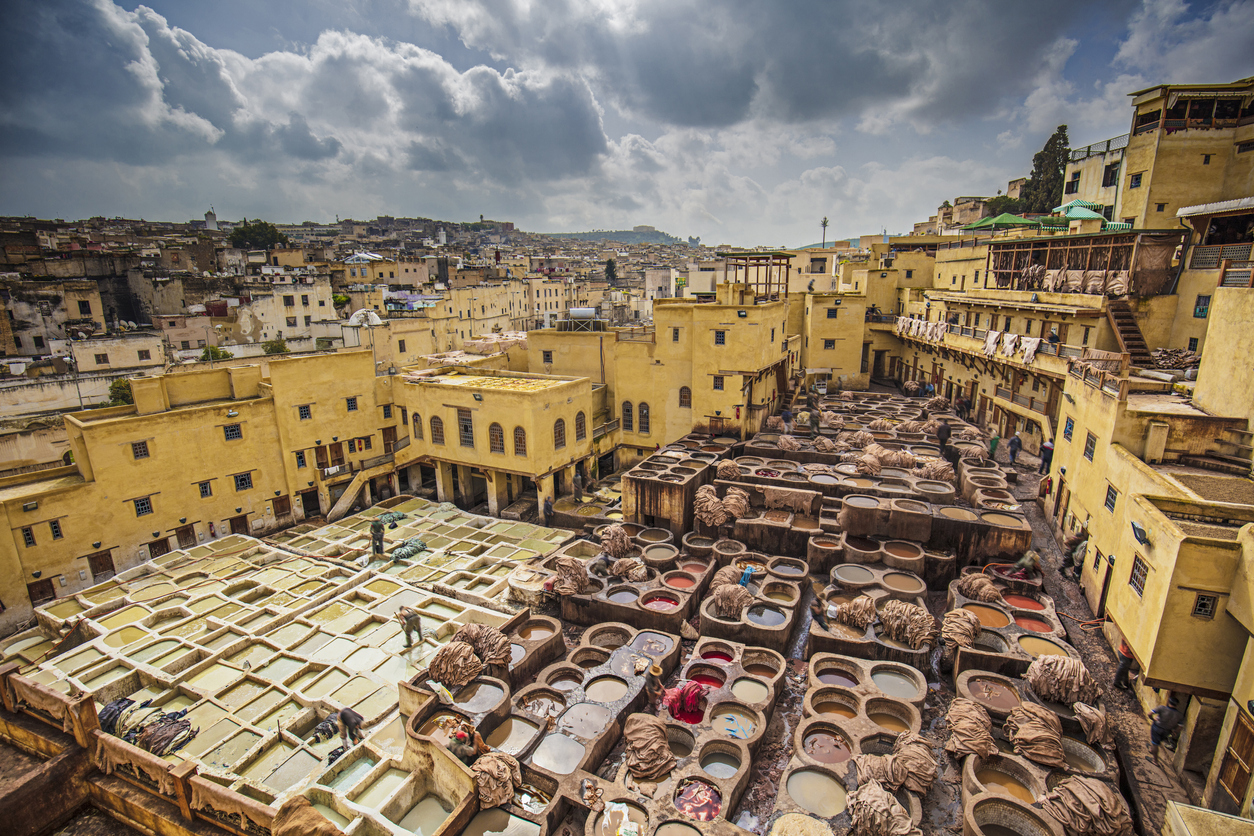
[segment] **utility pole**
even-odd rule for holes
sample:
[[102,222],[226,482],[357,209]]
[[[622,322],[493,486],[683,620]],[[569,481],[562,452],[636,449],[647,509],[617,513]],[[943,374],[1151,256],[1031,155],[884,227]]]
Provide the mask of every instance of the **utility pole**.
[[821,221],[821,225],[823,233],[822,247],[820,247],[825,249],[826,239],[826,230],[829,224],[828,217],[824,216]]

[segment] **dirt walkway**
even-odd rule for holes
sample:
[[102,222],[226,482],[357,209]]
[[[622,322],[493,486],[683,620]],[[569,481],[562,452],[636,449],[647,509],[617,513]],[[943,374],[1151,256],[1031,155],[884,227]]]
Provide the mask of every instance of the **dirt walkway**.
[[[1069,642],[1081,653],[1090,672],[1105,689],[1104,701],[1114,729],[1125,794],[1132,800],[1132,809],[1142,834],[1157,834],[1161,831],[1167,800],[1191,803],[1182,785],[1173,775],[1146,759],[1149,752],[1149,725],[1138,703],[1130,693],[1113,688],[1116,662],[1113,651],[1100,631],[1081,629],[1080,624],[1095,618],[1078,584],[1059,575],[1063,551],[1054,539],[1049,522],[1035,502],[1039,487],[1039,478],[1035,472],[1040,460],[1027,454],[1021,454],[1016,468],[1020,481],[1013,491],[1023,505],[1034,532],[1034,545],[1042,557],[1045,591],[1053,598],[1057,612],[1071,617],[1061,619],[1067,631]],[[1008,465],[1003,448],[998,450],[999,463]],[[1165,750],[1161,756],[1165,761],[1172,753]]]

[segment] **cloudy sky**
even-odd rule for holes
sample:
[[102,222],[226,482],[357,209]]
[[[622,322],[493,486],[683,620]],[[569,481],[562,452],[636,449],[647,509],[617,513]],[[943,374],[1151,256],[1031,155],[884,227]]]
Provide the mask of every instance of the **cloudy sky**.
[[100,214],[183,220],[200,216],[212,203],[221,218],[260,217],[286,222],[388,214],[470,220],[481,214],[539,232],[651,225],[708,243],[799,245],[819,240],[821,216],[831,220],[828,236],[905,230],[957,194],[991,194],[1030,170],[1032,155],[1060,122],[1068,124],[1073,147],[1121,134],[1131,123],[1127,92],[1162,81],[1229,81],[1254,73],[1254,0],[1053,2],[953,0],[405,0],[161,0],[144,5],[107,0],[8,0],[0,42],[0,213],[75,218]]

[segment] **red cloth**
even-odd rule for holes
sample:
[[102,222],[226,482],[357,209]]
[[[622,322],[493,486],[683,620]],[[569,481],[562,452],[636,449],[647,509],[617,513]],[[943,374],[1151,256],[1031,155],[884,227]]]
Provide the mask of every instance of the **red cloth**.
[[684,720],[684,716],[702,715],[701,701],[709,691],[708,686],[694,681],[689,681],[676,688],[664,690],[663,704],[670,710],[673,717]]

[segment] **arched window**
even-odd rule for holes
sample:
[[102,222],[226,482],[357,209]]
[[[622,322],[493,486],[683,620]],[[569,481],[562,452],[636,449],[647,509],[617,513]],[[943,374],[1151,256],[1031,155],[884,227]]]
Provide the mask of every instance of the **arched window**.
[[691,389],[687,386],[679,388],[679,408],[691,408]]
[[433,416],[430,421],[431,429],[431,441],[435,444],[443,445],[445,442],[443,420],[437,416]]
[[514,431],[514,454],[517,456],[527,456],[527,451],[526,430],[521,427],[516,427]]
[[631,402],[624,401],[622,407],[622,431],[633,431],[633,411]]
[[638,432],[642,434],[648,434],[650,431],[650,415],[648,403],[641,402],[638,406]]
[[555,423],[553,432],[555,449],[563,449],[566,445],[566,426],[563,419],[558,419]]
[[504,435],[502,427],[496,423],[492,423],[489,428],[489,434],[490,452],[495,453],[505,453],[505,448]]
[[413,432],[413,436],[414,440],[423,440],[424,436],[424,429],[422,420],[420,414],[414,413],[412,418]]
[[586,437],[586,420],[585,413],[581,411],[576,413],[575,422],[575,435],[576,441],[583,441]]

